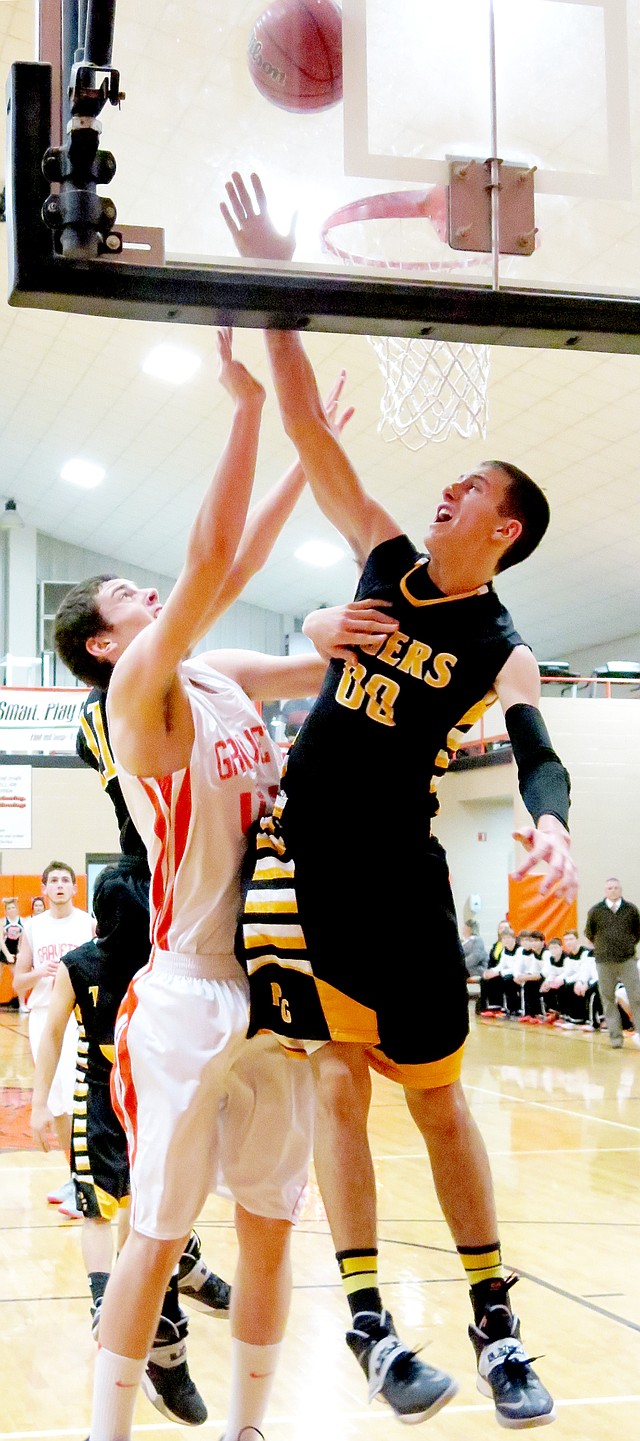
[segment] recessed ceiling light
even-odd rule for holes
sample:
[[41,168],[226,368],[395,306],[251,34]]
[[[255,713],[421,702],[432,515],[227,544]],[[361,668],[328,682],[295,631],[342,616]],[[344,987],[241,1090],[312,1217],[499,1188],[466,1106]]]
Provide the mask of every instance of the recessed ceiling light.
[[75,458],[66,462],[60,471],[61,478],[80,487],[89,489],[98,486],[105,477],[105,469],[95,463],[81,458]]
[[142,368],[145,373],[166,382],[176,384],[184,384],[194,376],[201,364],[201,357],[194,352],[180,346],[167,343],[155,347],[144,360]]
[[335,564],[344,557],[344,551],[335,545],[321,540],[312,540],[305,543],[295,551],[295,558],[313,566],[322,567],[328,567]]

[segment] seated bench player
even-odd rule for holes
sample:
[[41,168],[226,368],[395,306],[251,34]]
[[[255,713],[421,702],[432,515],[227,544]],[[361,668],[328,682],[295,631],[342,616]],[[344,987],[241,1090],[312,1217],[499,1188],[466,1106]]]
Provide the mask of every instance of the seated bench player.
[[554,1024],[560,1018],[558,993],[562,991],[563,983],[563,951],[562,942],[559,937],[551,937],[543,950],[540,959],[542,978],[540,992],[545,1020],[550,1024]]
[[503,926],[497,962],[486,969],[480,980],[480,1014],[483,1019],[491,1019],[503,1016],[508,1009],[505,994],[505,987],[513,978],[518,939],[512,930]]

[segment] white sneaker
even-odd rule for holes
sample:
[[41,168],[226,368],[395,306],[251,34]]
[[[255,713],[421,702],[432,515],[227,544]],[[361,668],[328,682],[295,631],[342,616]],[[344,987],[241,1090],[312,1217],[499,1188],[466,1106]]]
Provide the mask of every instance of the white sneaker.
[[47,1201],[49,1204],[58,1206],[63,1203],[67,1195],[67,1188],[70,1182],[67,1182],[59,1186],[47,1194]]
[[59,1212],[68,1219],[83,1219],[83,1212],[78,1208],[77,1201],[75,1184],[73,1180],[69,1180],[62,1189],[62,1200],[58,1207]]
[[633,1032],[630,1038],[632,1043],[636,1048],[640,1048],[640,1036],[637,1032]]

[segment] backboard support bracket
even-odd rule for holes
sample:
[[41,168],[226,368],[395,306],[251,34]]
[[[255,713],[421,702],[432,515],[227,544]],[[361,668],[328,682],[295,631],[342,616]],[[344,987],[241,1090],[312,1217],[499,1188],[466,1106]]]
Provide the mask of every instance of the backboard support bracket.
[[[449,161],[448,212],[447,242],[453,250],[492,253],[492,159],[482,160],[458,157]],[[522,256],[534,254],[536,233],[534,184],[535,166],[496,160],[498,187],[499,239],[500,254]]]

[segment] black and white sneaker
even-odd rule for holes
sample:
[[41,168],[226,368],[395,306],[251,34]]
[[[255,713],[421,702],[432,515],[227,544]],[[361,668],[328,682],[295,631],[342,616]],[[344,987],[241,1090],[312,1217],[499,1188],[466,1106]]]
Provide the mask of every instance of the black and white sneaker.
[[99,1336],[99,1326],[103,1297],[102,1295],[97,1297],[91,1306],[91,1330],[93,1339],[97,1341]]
[[469,1335],[475,1350],[478,1368],[477,1387],[481,1394],[493,1398],[498,1424],[509,1429],[520,1429],[549,1424],[557,1418],[553,1399],[533,1369],[531,1362],[536,1359],[528,1356],[520,1338],[520,1321],[512,1314],[507,1298],[509,1288],[518,1280],[515,1276],[495,1285],[495,1302],[487,1303],[480,1325],[469,1325]]
[[379,1314],[371,1312],[358,1313],[354,1318],[353,1329],[346,1334],[347,1342],[369,1381],[369,1400],[376,1398],[386,1401],[400,1421],[407,1424],[417,1424],[438,1412],[457,1392],[457,1384],[451,1376],[420,1361],[414,1352],[400,1341],[395,1331],[392,1317],[386,1310]]
[[189,1373],[186,1357],[186,1342],[180,1333],[182,1328],[163,1317],[161,1323],[164,1333],[172,1329],[175,1337],[165,1343],[156,1342],[150,1354],[142,1380],[142,1387],[147,1397],[158,1411],[166,1418],[185,1425],[197,1426],[207,1421],[208,1411]]
[[180,1297],[196,1310],[217,1318],[229,1318],[231,1289],[228,1283],[211,1271],[202,1255],[200,1239],[197,1233],[193,1230],[179,1263],[178,1288]]

